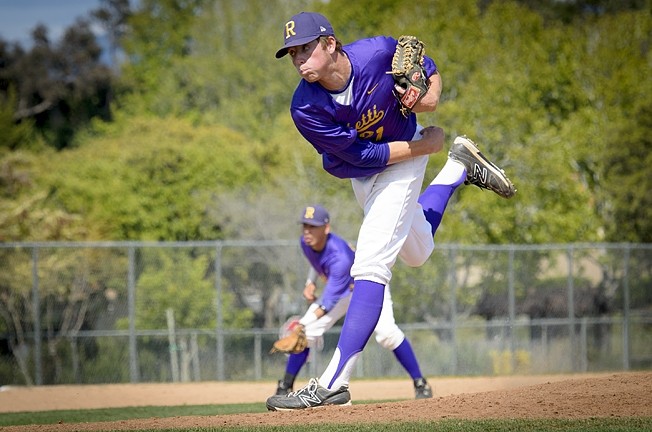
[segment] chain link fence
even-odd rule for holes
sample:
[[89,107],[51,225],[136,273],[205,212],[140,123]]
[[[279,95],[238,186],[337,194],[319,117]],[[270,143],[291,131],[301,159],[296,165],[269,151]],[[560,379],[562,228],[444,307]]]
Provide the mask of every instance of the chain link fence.
[[[283,322],[290,316],[303,314],[307,306],[300,293],[309,267],[296,241],[219,241],[211,242],[0,243],[0,385],[201,381],[210,380],[275,380],[283,376],[286,356],[267,354]],[[411,341],[425,376],[561,373],[652,368],[652,244],[591,244],[470,246],[451,244],[437,246],[429,262],[417,270],[397,264],[391,286],[397,320]],[[379,347],[372,338],[357,365],[354,377],[406,376],[393,354]],[[320,375],[335,348],[341,327],[337,326],[325,335],[323,351],[312,350],[310,362],[301,374]]]

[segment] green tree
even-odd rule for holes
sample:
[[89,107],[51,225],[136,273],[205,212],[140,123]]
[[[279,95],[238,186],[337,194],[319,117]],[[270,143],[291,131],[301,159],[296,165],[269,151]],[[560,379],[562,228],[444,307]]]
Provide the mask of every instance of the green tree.
[[650,191],[652,187],[652,181],[649,168],[652,164],[652,99],[650,104],[639,108],[634,115],[623,120],[621,124],[608,132],[608,142],[601,171],[604,182],[603,191],[607,204],[604,208],[607,240],[619,242],[626,241],[636,243],[652,243],[652,195]]
[[577,69],[577,79],[582,85],[587,102],[573,113],[573,120],[581,118],[585,124],[572,123],[572,132],[569,125],[567,132],[573,134],[576,145],[573,161],[580,177],[592,193],[596,217],[602,221],[606,240],[614,241],[649,242],[652,237],[648,222],[650,218],[649,197],[645,192],[650,182],[646,161],[650,161],[650,108],[652,104],[652,80],[644,78],[652,74],[652,17],[642,11],[605,15],[589,25],[576,28],[575,37],[583,41],[576,53],[578,63],[586,66]]
[[[166,311],[172,308],[177,328],[191,328],[214,329],[216,325],[216,292],[213,273],[209,272],[211,256],[200,251],[152,249],[144,251],[140,261],[147,264],[140,275],[136,286],[138,302],[136,317],[136,329],[159,329],[166,328]],[[234,295],[226,290],[222,295],[222,310],[225,328],[250,328],[253,314],[249,309],[234,306]]]
[[22,241],[30,239],[36,239],[44,241],[77,239],[83,237],[83,230],[79,227],[85,223],[78,216],[52,204],[48,192],[48,185],[40,185],[38,179],[39,173],[44,171],[47,166],[47,160],[52,157],[53,150],[44,150],[39,156],[24,150],[7,153],[0,161],[0,241]]
[[[171,118],[139,117],[117,122],[114,127],[108,127],[90,144],[68,152],[57,159],[56,169],[42,173],[41,182],[52,186],[51,203],[71,213],[82,215],[84,220],[94,220],[93,227],[87,231],[87,239],[194,240],[208,240],[221,238],[221,228],[212,224],[206,217],[206,206],[211,196],[242,184],[254,184],[260,181],[264,170],[270,167],[264,162],[265,148],[226,128],[205,126],[197,127],[185,120]],[[263,161],[259,163],[258,151]],[[62,177],[61,172],[71,173]]]
[[[4,57],[0,65],[0,80],[8,84],[0,84],[0,95],[15,89],[15,103],[13,107],[13,120],[18,123],[28,120],[27,125],[32,124],[48,144],[55,148],[60,149],[71,146],[76,131],[84,127],[93,118],[98,117],[106,120],[110,119],[109,97],[112,77],[109,68],[100,63],[101,49],[96,40],[88,21],[80,19],[72,26],[68,28],[59,42],[50,41],[47,28],[41,24],[33,30],[33,46],[26,52],[18,45],[9,50],[4,43],[0,44],[0,53]],[[0,127],[9,127],[0,122]]]
[[39,280],[38,289],[40,329],[44,344],[43,360],[45,384],[58,384],[68,382],[72,379],[65,371],[64,362],[70,358],[68,341],[81,330],[93,328],[95,320],[101,319],[105,300],[105,290],[124,286],[125,274],[115,270],[126,266],[117,264],[121,258],[119,254],[96,249],[40,249],[36,251],[25,248],[1,249],[0,258],[11,271],[1,273],[0,278],[0,314],[5,328],[10,349],[22,375],[11,377],[12,383],[30,385],[34,383],[34,372],[31,366],[33,335],[37,328],[33,318],[36,299],[33,294],[35,263]]
[[35,139],[34,122],[29,119],[17,122],[15,118],[15,108],[17,104],[16,93],[15,88],[12,86],[7,89],[6,93],[0,92],[0,133],[4,137],[0,143],[0,155],[9,150],[14,150],[28,146],[32,148],[38,147],[39,141]]
[[273,56],[280,39],[278,23],[309,2],[277,2],[273,9],[264,1],[243,2],[235,0],[217,1],[201,2],[145,2],[130,20],[133,32],[126,42],[128,61],[123,68],[123,76],[126,90],[122,97],[124,105],[151,112],[161,116],[188,116],[205,123],[227,125],[248,136],[263,142],[268,140],[275,126],[280,112],[286,112],[292,90],[298,81],[296,74],[285,62],[280,62]]
[[171,114],[177,98],[166,99],[162,94],[171,95],[166,91],[170,85],[176,85],[175,80],[183,78],[174,74],[176,64],[191,53],[193,43],[191,32],[197,17],[206,10],[208,3],[197,0],[143,0],[127,19],[128,27],[127,35],[121,40],[126,58],[121,70],[122,87],[128,90],[130,97],[123,96],[122,104],[133,113],[134,109],[163,116]]

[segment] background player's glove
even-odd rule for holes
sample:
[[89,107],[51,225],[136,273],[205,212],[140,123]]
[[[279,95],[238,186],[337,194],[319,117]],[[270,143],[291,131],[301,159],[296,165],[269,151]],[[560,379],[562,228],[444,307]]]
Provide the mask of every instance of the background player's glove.
[[414,107],[425,95],[429,88],[429,84],[423,64],[425,51],[424,44],[414,36],[403,35],[399,37],[398,41],[392,62],[392,71],[387,73],[393,74],[395,85],[406,91],[402,93],[395,89],[394,94],[401,105],[401,111],[406,118],[412,111]]
[[297,354],[303,352],[307,347],[308,343],[303,326],[298,323],[288,335],[274,342],[272,349],[270,350],[270,354],[278,352],[292,354]]

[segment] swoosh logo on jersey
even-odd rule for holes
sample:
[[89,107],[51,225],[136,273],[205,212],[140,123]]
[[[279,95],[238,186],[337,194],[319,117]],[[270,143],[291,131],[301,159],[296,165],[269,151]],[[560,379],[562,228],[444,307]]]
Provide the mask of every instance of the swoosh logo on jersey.
[[367,91],[367,94],[370,95],[372,94],[379,84],[377,82],[371,89]]

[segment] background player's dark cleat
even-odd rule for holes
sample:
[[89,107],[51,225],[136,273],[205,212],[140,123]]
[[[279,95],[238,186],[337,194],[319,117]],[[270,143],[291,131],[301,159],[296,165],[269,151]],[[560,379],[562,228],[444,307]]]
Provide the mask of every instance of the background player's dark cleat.
[[415,396],[416,399],[423,399],[432,398],[433,394],[432,390],[430,386],[424,378],[419,378],[414,380],[414,384]]
[[288,384],[283,380],[279,380],[278,383],[275,395],[276,395],[280,396],[289,394],[292,390],[292,386]]
[[279,396],[275,395],[268,398],[266,404],[268,410],[273,411],[286,411],[316,407],[330,405],[351,405],[351,397],[348,389],[348,385],[343,385],[338,389],[330,390],[320,385],[316,378],[311,378],[307,385],[295,392]]
[[512,183],[507,177],[502,169],[490,161],[480,152],[475,143],[465,136],[459,136],[455,139],[448,156],[451,159],[460,162],[465,168],[467,172],[467,178],[464,184],[472,184],[484,189],[490,190],[505,198],[511,198],[517,191]]

